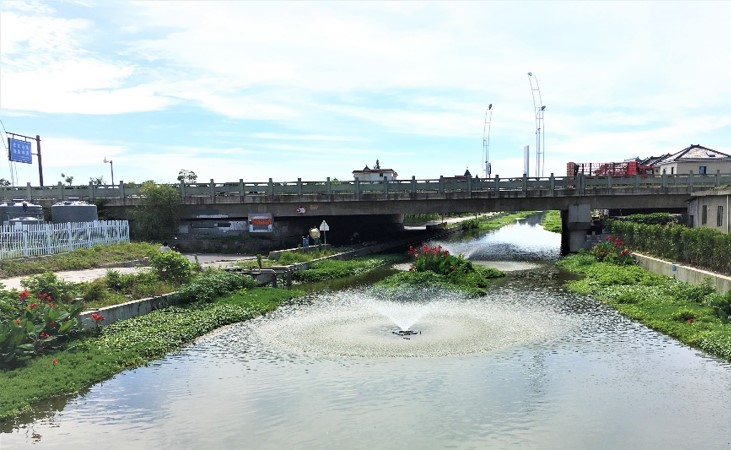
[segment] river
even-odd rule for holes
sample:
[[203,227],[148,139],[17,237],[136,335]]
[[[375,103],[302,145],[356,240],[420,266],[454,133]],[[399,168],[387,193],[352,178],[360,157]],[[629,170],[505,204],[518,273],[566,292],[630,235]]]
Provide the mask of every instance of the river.
[[[171,448],[312,449],[336,448],[351,449],[731,449],[731,365],[705,355],[627,319],[594,299],[569,293],[562,286],[566,276],[552,265],[559,256],[560,235],[545,232],[533,218],[469,240],[433,242],[476,262],[510,271],[483,299],[468,299],[447,292],[415,291],[391,299],[365,286],[313,295],[287,305],[271,315],[215,331],[182,350],[144,367],[124,372],[69,400],[61,409],[0,435],[0,448],[147,449]],[[416,334],[404,337],[393,332],[406,327]]]

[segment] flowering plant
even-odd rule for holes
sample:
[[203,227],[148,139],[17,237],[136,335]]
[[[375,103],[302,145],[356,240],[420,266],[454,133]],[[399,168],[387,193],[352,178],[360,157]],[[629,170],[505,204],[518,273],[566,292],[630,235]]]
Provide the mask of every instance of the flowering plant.
[[619,265],[630,265],[635,264],[635,261],[632,257],[630,250],[625,246],[623,241],[618,237],[614,237],[610,235],[606,240],[594,246],[592,250],[592,253],[599,262],[606,262]]
[[440,246],[430,246],[424,244],[420,247],[409,247],[408,253],[416,259],[410,270],[419,272],[430,271],[444,275],[448,275],[459,272],[460,273],[471,271],[472,268],[471,263],[460,256],[451,255],[448,251]]
[[56,348],[72,334],[81,330],[81,324],[78,318],[83,304],[79,301],[68,303],[55,302],[53,296],[44,290],[33,292],[27,289],[18,294],[18,299],[26,304],[25,308],[21,310],[18,317],[10,317],[0,321],[0,368],[12,365],[20,358],[43,354]]

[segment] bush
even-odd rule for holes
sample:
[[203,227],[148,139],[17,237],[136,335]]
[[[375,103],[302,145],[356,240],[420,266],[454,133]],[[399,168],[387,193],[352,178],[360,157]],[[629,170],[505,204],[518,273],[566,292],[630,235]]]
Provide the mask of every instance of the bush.
[[192,271],[192,266],[189,260],[183,255],[175,251],[168,251],[162,252],[158,251],[156,252],[151,252],[149,258],[150,264],[153,269],[161,280],[174,282],[180,284],[187,282],[191,279]]
[[624,242],[618,237],[608,236],[606,240],[596,245],[592,249],[592,253],[598,262],[606,262],[618,265],[630,265],[635,264],[635,261],[630,253],[630,250],[624,246]]
[[69,302],[74,296],[74,284],[57,277],[52,271],[37,275],[33,275],[25,279],[21,280],[21,285],[34,296],[40,298],[44,296],[48,296],[58,302]]
[[678,216],[667,213],[650,213],[648,214],[632,214],[622,218],[616,219],[614,220],[619,220],[641,224],[656,225],[678,224]]
[[26,306],[18,317],[7,317],[0,320],[0,368],[14,367],[22,358],[40,355],[57,348],[72,335],[82,330],[78,316],[82,309],[82,303],[78,301],[67,304],[53,297],[43,290],[34,295],[28,289],[18,293],[18,297]]
[[249,289],[255,287],[256,283],[253,278],[239,274],[218,269],[208,269],[196,279],[190,283],[183,286],[177,291],[176,296],[181,302],[188,303],[196,301],[203,302],[211,302],[218,297],[238,290],[244,288]]

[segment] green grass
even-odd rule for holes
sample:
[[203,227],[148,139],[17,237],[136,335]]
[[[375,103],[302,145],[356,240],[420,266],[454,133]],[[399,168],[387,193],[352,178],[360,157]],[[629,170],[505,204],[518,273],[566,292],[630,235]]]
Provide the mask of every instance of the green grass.
[[731,362],[731,324],[719,317],[712,305],[722,297],[704,285],[695,286],[664,276],[653,274],[637,266],[620,266],[596,262],[593,256],[585,253],[571,255],[559,261],[558,266],[570,271],[585,275],[583,279],[568,282],[568,288],[575,292],[593,297],[612,306],[624,315],[691,346]]
[[[285,300],[302,295],[302,291],[266,288],[255,288],[228,295],[211,304],[199,304],[161,309],[145,315],[115,323],[103,328],[102,334],[88,337],[74,342],[72,347],[28,361],[25,366],[11,370],[0,371],[0,421],[8,421],[28,411],[40,400],[59,398],[76,393],[123,370],[145,364],[168,353],[179,349],[196,338],[225,325],[246,320],[272,310]],[[59,363],[53,364],[55,358]]]
[[145,258],[152,251],[156,251],[159,245],[147,243],[119,243],[121,244],[99,245],[89,248],[79,249],[72,252],[34,258],[25,258],[0,261],[0,278],[4,278],[43,273],[49,271],[53,272],[103,267],[106,264],[126,262]]
[[356,258],[348,260],[324,260],[314,262],[309,269],[297,271],[293,275],[293,279],[300,282],[315,282],[347,277],[361,274],[387,264],[392,264],[404,261],[406,256],[391,254],[374,257],[370,257]]
[[562,229],[562,223],[560,211],[556,210],[551,210],[546,212],[541,222],[541,226],[548,231],[556,233],[561,233]]

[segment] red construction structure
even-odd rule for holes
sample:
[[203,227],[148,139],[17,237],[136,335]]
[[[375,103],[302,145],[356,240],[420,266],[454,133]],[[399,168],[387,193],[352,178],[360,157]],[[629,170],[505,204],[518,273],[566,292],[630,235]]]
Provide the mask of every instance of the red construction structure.
[[567,163],[567,176],[577,176],[579,173],[587,176],[603,176],[622,177],[639,175],[642,176],[650,176],[654,175],[654,167],[647,165],[642,165],[633,160],[633,161],[596,163],[577,163],[571,162]]

